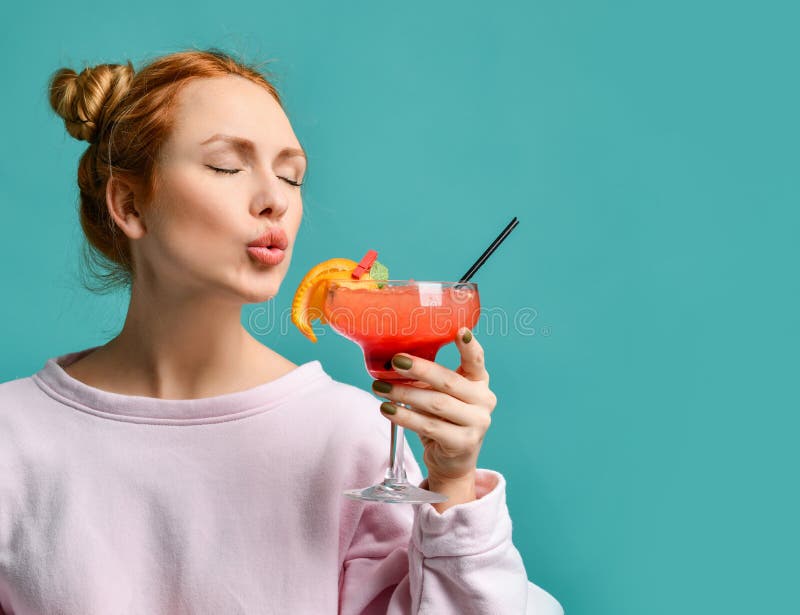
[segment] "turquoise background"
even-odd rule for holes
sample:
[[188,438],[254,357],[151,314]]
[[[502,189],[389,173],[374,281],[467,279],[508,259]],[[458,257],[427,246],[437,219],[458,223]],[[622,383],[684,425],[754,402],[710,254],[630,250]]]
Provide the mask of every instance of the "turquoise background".
[[[509,318],[507,331],[483,321],[476,330],[500,401],[479,462],[506,475],[516,542],[532,579],[555,595],[569,612],[602,615],[800,612],[797,592],[800,504],[798,489],[798,177],[798,4],[788,2],[650,1],[470,3],[456,2],[242,2],[232,3],[22,3],[6,9],[0,38],[3,78],[0,182],[2,279],[0,381],[30,375],[52,356],[106,342],[123,320],[125,297],[94,297],[79,287],[75,170],[85,144],[72,140],[46,103],[46,79],[58,67],[133,60],[137,67],[154,56],[192,46],[219,46],[255,60],[270,58],[292,122],[310,157],[304,219],[292,268],[273,306],[248,306],[244,315],[266,343],[296,362],[318,358],[336,378],[369,389],[357,348],[327,332],[314,347],[286,323],[286,308],[304,271],[329,256],[358,257],[373,247],[394,276],[436,279],[459,277],[514,214],[521,224],[476,278],[486,307]],[[528,313],[528,334],[513,325],[514,314]],[[454,368],[457,357],[451,345],[439,357]]]

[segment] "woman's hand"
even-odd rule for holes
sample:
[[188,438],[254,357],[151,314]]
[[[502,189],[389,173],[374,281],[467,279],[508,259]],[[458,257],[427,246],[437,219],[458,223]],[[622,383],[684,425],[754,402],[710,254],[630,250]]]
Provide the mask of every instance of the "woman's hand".
[[489,389],[489,374],[485,368],[483,348],[466,328],[461,328],[455,340],[461,356],[461,365],[454,371],[434,362],[403,353],[394,356],[392,363],[395,371],[418,382],[411,384],[394,384],[387,390],[388,383],[381,381],[373,382],[373,391],[391,401],[409,404],[411,409],[386,402],[381,405],[381,411],[390,421],[419,435],[425,449],[423,459],[428,471],[428,488],[448,496],[447,502],[433,505],[440,513],[453,505],[475,500],[475,474],[480,448],[491,421],[490,416],[497,403],[496,395]]

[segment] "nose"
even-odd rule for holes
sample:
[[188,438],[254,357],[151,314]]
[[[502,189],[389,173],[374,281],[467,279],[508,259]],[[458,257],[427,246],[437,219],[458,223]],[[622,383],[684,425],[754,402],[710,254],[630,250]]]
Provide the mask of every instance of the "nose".
[[251,206],[251,213],[256,217],[267,216],[271,218],[281,218],[289,206],[289,201],[287,193],[280,184],[281,180],[275,176],[271,178],[265,178],[261,183],[260,189],[253,198]]

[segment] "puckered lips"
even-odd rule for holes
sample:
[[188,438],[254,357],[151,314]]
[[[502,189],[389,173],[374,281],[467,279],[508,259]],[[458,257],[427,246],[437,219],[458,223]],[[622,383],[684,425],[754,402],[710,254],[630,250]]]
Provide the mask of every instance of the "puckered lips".
[[251,257],[262,264],[267,265],[275,265],[281,262],[285,256],[285,251],[288,246],[288,239],[284,231],[277,227],[273,227],[266,230],[259,238],[248,244],[247,250]]

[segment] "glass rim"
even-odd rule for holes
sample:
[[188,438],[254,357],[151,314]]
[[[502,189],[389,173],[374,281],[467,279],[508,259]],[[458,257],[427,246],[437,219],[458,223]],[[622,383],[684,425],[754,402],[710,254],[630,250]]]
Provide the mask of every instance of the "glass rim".
[[416,286],[422,284],[437,284],[445,286],[459,286],[475,288],[477,289],[478,285],[476,282],[471,282],[428,280],[400,279],[389,279],[385,280],[367,279],[353,279],[344,278],[340,279],[330,279],[325,281],[329,284],[336,285],[371,284],[378,283],[411,286]]

